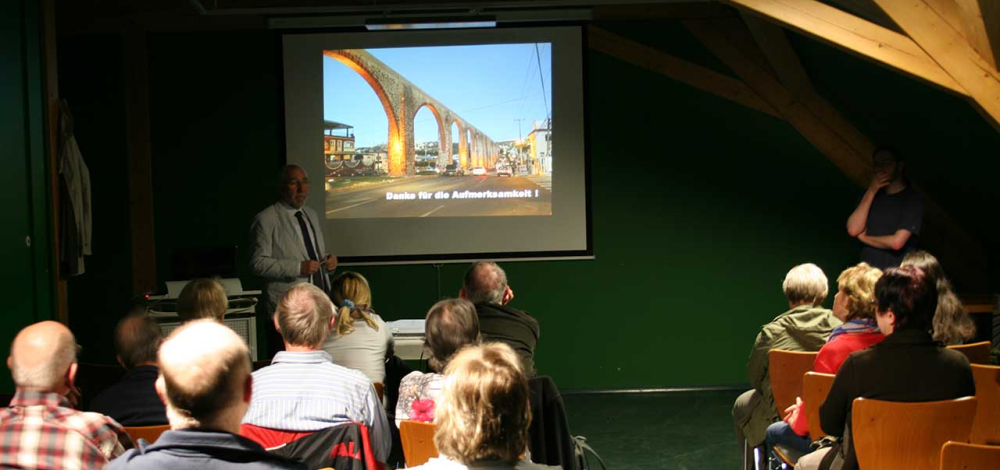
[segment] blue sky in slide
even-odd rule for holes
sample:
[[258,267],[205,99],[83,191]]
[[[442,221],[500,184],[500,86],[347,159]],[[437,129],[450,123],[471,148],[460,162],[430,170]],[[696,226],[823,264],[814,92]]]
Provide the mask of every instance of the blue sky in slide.
[[[438,100],[495,141],[518,139],[518,119],[524,119],[520,123],[522,138],[532,129],[532,122],[544,120],[551,109],[551,44],[543,43],[535,44],[507,44],[366,49],[373,55],[428,94]],[[384,110],[375,92],[358,74],[339,61],[323,56],[324,119],[354,126],[357,148],[386,143],[388,136],[388,121]],[[438,129],[431,111],[423,106],[415,117],[415,142],[437,141]]]

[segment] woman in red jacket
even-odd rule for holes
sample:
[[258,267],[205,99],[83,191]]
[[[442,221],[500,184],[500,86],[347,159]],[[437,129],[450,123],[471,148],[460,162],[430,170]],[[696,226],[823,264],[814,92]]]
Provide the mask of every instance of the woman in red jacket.
[[[830,374],[836,374],[841,365],[851,353],[867,348],[882,341],[885,337],[879,330],[875,317],[874,288],[877,281],[882,276],[882,271],[863,262],[843,271],[838,278],[838,292],[834,295],[833,314],[844,323],[833,330],[826,343],[820,350],[814,362],[813,371]],[[810,452],[811,440],[808,435],[808,426],[803,402],[798,397],[796,403],[784,411],[784,419],[769,426],[766,435],[768,449],[779,444],[804,453]]]

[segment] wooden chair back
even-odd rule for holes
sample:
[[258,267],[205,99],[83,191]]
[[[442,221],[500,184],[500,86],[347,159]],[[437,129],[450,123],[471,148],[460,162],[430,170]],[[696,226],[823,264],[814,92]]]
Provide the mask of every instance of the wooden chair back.
[[947,346],[948,349],[952,349],[965,354],[971,364],[989,364],[991,345],[990,341],[983,341],[975,343],[958,345],[951,345]]
[[855,399],[853,403],[852,420],[853,440],[859,467],[868,470],[937,470],[940,464],[942,447],[948,440],[967,441],[970,433],[977,405],[976,397],[964,397],[959,399],[929,402],[893,402],[861,398]]
[[137,442],[140,437],[151,444],[154,443],[163,432],[170,430],[170,425],[157,425],[154,426],[123,427],[124,431],[130,436],[133,442]]
[[400,436],[407,468],[412,467],[426,463],[431,458],[439,457],[434,440],[435,424],[405,420],[400,422]]
[[380,401],[384,400],[383,399],[384,391],[384,384],[381,382],[374,382],[373,385]]
[[784,410],[795,403],[795,397],[802,397],[802,382],[804,374],[813,368],[817,352],[801,352],[772,349],[769,353],[769,376],[777,414],[782,417]]
[[1000,446],[989,446],[950,441],[942,447],[940,470],[995,470],[1000,467]]
[[802,396],[805,406],[806,419],[809,425],[809,434],[811,439],[816,440],[820,439],[826,435],[821,426],[819,408],[825,400],[832,386],[835,375],[809,371],[803,376],[803,392]]
[[[970,443],[979,444],[1000,445],[1000,367],[987,365],[973,364],[972,368],[976,386],[976,397],[979,403],[970,436]],[[1000,460],[998,460],[997,468],[1000,468]]]

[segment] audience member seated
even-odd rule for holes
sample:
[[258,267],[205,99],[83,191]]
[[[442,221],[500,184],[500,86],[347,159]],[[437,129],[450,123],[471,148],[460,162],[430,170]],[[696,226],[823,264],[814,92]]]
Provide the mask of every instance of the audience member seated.
[[[795,351],[818,351],[825,343],[830,332],[841,323],[830,310],[820,307],[828,293],[828,279],[816,264],[808,263],[793,267],[787,274],[782,285],[790,310],[778,316],[763,326],[755,341],[747,365],[748,376],[753,388],[738,397],[732,410],[737,438],[743,460],[743,467],[747,469],[754,468],[754,449],[762,446],[765,442],[765,434],[767,427],[778,419],[770,384],[768,368],[768,354],[771,349]],[[759,448],[759,455],[762,461],[766,452]]]
[[395,411],[395,423],[397,428],[402,420],[433,422],[435,409],[445,377],[442,373],[450,360],[459,350],[468,345],[478,344],[480,340],[479,324],[475,306],[465,299],[447,299],[436,303],[428,312],[425,323],[425,350],[428,356],[428,365],[433,372],[425,373],[414,371],[403,378],[400,385],[398,402]]
[[75,337],[64,325],[50,321],[32,324],[20,331],[13,341],[7,363],[17,388],[8,408],[0,410],[0,468],[27,468],[39,470],[76,468],[83,469],[103,469],[109,460],[123,453],[132,443],[119,424],[109,417],[97,413],[74,411],[65,396],[72,388],[77,369]]
[[347,271],[337,276],[332,282],[331,297],[335,305],[339,306],[336,323],[333,330],[323,344],[322,349],[332,356],[334,364],[361,371],[373,382],[385,382],[385,358],[392,355],[393,338],[383,319],[372,310],[371,291],[366,279],[359,273]]
[[244,419],[241,434],[257,441],[266,447],[272,447],[339,424],[357,422],[368,427],[375,458],[382,462],[386,461],[391,445],[387,418],[371,382],[362,372],[334,364],[329,354],[320,349],[335,321],[332,303],[324,292],[311,284],[302,283],[292,286],[280,299],[274,317],[275,327],[283,338],[286,350],[278,352],[270,365],[253,373],[254,395]]
[[228,299],[222,284],[213,279],[196,279],[189,282],[182,290],[177,299],[176,309],[181,322],[185,322],[205,318],[214,319],[221,322],[228,307]]
[[257,470],[292,469],[305,470],[301,464],[268,453],[256,443],[238,435],[241,420],[251,399],[253,385],[248,349],[242,339],[228,328],[214,321],[206,319],[190,322],[174,331],[163,344],[158,354],[162,374],[156,382],[156,391],[166,404],[171,430],[163,433],[152,446],[141,440],[137,449],[130,450],[109,465],[109,470],[129,469],[218,470],[238,469]]
[[476,262],[466,272],[463,285],[458,296],[475,304],[479,319],[480,330],[484,340],[506,343],[520,356],[524,370],[528,377],[535,376],[534,352],[539,336],[539,325],[536,319],[524,312],[515,309],[507,305],[514,297],[514,293],[508,284],[506,275],[503,269],[493,262]]
[[953,291],[951,284],[945,275],[942,267],[936,258],[926,251],[918,250],[906,254],[901,266],[914,266],[919,268],[929,276],[936,287],[938,298],[938,302],[933,321],[933,339],[947,345],[963,344],[975,336],[975,325],[957,296]]
[[160,327],[152,318],[141,314],[130,314],[121,320],[116,327],[114,340],[119,364],[127,370],[126,376],[120,381],[97,395],[90,404],[91,410],[111,417],[124,426],[140,426],[163,425],[168,423],[164,405],[156,393],[155,385],[159,372],[157,365],[157,353],[163,337]]
[[931,277],[915,266],[888,269],[876,284],[875,295],[877,302],[876,318],[879,328],[886,336],[885,340],[871,348],[852,354],[845,360],[837,374],[827,398],[820,408],[822,430],[833,436],[841,438],[837,445],[818,450],[801,458],[796,465],[796,469],[836,468],[846,470],[858,470],[858,465],[851,436],[851,413],[853,400],[859,397],[890,401],[913,402],[946,400],[975,395],[975,386],[969,361],[960,352],[949,350],[933,340],[931,332],[937,301],[937,291]]
[[[875,319],[874,290],[876,282],[882,275],[882,271],[863,262],[843,271],[838,278],[838,291],[835,295],[832,312],[835,317],[844,323],[833,330],[826,343],[820,350],[815,360],[813,370],[821,373],[836,374],[841,365],[852,352],[867,348],[882,341],[885,337],[881,332]],[[771,424],[767,429],[766,438],[769,449],[777,444],[785,445],[803,454],[810,452],[811,440],[808,435],[808,423],[803,402],[798,398],[795,404],[785,411],[784,421]]]
[[440,456],[414,469],[431,470],[498,469],[532,470],[557,469],[561,467],[539,465],[522,458],[528,448],[528,429],[532,418],[529,404],[529,388],[518,357],[510,347],[500,342],[464,348],[451,360],[445,370],[446,378],[437,414],[434,441]]

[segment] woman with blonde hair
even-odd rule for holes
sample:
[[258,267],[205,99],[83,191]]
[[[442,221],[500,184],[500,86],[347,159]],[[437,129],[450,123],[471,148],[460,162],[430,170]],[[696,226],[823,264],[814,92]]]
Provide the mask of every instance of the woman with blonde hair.
[[[884,272],[863,262],[842,271],[838,278],[838,290],[834,298],[833,315],[844,323],[832,331],[826,343],[820,350],[814,362],[813,371],[828,374],[836,374],[840,367],[851,353],[879,343],[886,338],[879,329],[876,319],[875,287]],[[784,420],[771,424],[766,430],[766,439],[768,450],[779,443],[806,454],[810,451],[811,440],[808,435],[808,424],[802,400],[797,398],[796,403],[784,411]]]
[[224,288],[220,282],[214,279],[196,279],[187,283],[178,296],[176,307],[177,313],[182,323],[205,318],[214,319],[221,322],[228,307],[228,299]]
[[500,343],[489,343],[479,346],[467,346],[452,358],[445,370],[446,377],[435,422],[436,426],[434,441],[440,456],[414,469],[431,470],[501,469],[525,470],[544,470],[561,468],[533,463],[520,457],[527,453],[529,440],[528,429],[532,418],[529,402],[529,387],[519,358],[508,345]]
[[972,338],[975,334],[975,326],[958,297],[953,291],[951,284],[945,275],[942,267],[937,259],[926,251],[918,250],[906,254],[901,266],[914,266],[919,268],[928,275],[935,284],[938,296],[938,301],[933,321],[933,339],[946,345],[962,344]]
[[372,294],[367,280],[357,272],[347,271],[337,276],[332,282],[330,298],[338,308],[334,327],[325,341],[322,349],[331,355],[335,364],[361,371],[373,382],[385,382],[385,360],[392,355],[393,338],[384,321],[372,308]]

